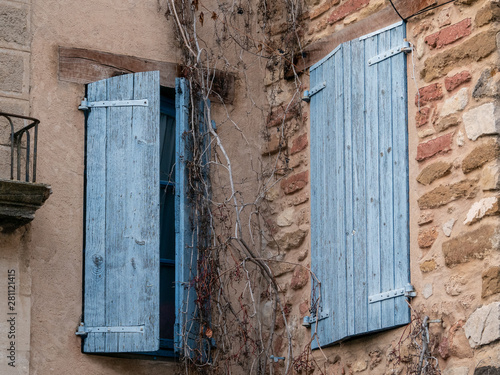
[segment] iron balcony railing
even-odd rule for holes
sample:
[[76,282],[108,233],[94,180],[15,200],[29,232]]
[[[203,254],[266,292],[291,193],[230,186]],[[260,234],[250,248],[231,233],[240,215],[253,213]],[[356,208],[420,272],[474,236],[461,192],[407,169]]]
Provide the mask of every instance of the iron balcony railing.
[[[11,150],[10,161],[10,179],[21,181],[22,168],[24,162],[24,179],[26,182],[36,182],[37,148],[38,126],[40,121],[35,118],[7,113],[0,112],[0,118],[2,117],[6,119],[10,126],[10,146]],[[19,130],[15,130],[13,119],[23,119],[26,125]],[[30,180],[30,160],[31,164],[31,181]],[[25,137],[25,142],[23,145],[23,140]],[[14,175],[16,169],[16,179]],[[26,124],[27,121],[32,123]]]

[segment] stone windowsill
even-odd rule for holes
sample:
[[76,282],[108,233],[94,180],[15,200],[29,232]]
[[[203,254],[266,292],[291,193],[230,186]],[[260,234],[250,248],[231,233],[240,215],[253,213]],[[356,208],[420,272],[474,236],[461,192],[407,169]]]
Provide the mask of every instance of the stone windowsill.
[[11,180],[0,179],[0,232],[10,232],[30,222],[34,219],[35,211],[40,208],[50,195],[52,191],[50,186],[45,184],[23,182]]

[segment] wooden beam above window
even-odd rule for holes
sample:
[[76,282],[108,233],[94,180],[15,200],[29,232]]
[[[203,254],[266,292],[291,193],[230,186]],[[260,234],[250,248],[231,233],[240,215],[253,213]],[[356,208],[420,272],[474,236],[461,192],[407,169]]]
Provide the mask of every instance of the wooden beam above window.
[[[59,80],[82,84],[86,84],[115,76],[132,73],[158,70],[160,73],[160,85],[166,87],[175,88],[175,78],[184,76],[185,69],[180,65],[175,63],[159,61],[80,48],[59,47],[59,63],[58,72]],[[234,84],[235,78],[234,74],[219,71],[215,71],[213,82],[211,100],[217,102],[232,103],[234,99]]]

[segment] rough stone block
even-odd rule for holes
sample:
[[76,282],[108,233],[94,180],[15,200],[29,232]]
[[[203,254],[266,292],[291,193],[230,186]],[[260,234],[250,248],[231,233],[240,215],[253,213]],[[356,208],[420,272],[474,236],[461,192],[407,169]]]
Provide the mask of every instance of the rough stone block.
[[484,366],[476,368],[473,375],[500,375],[500,367],[488,366]]
[[418,240],[418,244],[420,248],[430,248],[438,237],[438,234],[437,227],[434,227],[430,228],[422,229],[419,231]]
[[424,64],[424,68],[421,72],[421,78],[428,82],[445,75],[458,66],[466,66],[471,63],[479,61],[485,58],[496,50],[496,30],[487,30],[476,35],[466,40],[458,45],[436,55],[427,58]]
[[478,81],[475,86],[473,91],[472,96],[477,99],[486,97],[500,98],[500,74],[498,74],[498,70],[494,68],[488,68],[483,71]]
[[446,90],[450,92],[452,91],[461,85],[470,81],[472,77],[469,71],[466,70],[456,74],[450,77],[446,77],[445,80],[445,86]]
[[439,49],[456,41],[471,34],[471,19],[467,18],[456,24],[447,27],[435,33],[430,35],[425,38],[425,42],[432,48]]
[[446,100],[443,104],[440,114],[443,117],[451,115],[464,110],[468,103],[469,96],[468,95],[468,88],[463,88],[458,91],[458,93]]
[[280,227],[286,227],[290,226],[295,222],[295,218],[296,216],[295,211],[293,208],[289,207],[282,211],[278,216],[276,220],[276,224]]
[[475,108],[474,108],[464,113],[463,120],[466,132],[468,138],[474,141],[481,136],[485,135],[498,134],[500,131],[500,107],[493,103],[487,103]]
[[435,155],[439,153],[445,153],[450,151],[453,137],[453,133],[449,133],[439,137],[423,143],[420,143],[417,147],[417,154],[416,161],[422,161]]
[[426,273],[430,272],[436,269],[437,267],[436,261],[433,259],[429,259],[431,260],[424,261],[424,262],[420,264],[420,268],[421,272]]
[[475,22],[477,27],[481,27],[489,23],[494,22],[500,20],[500,3],[496,0],[491,0],[482,8],[476,13]]
[[457,221],[454,218],[449,220],[444,224],[443,223],[442,229],[445,236],[450,237],[455,223]]
[[443,243],[442,248],[446,266],[451,268],[459,264],[462,264],[468,262],[473,259],[482,259],[487,251],[498,250],[499,242],[500,239],[495,227],[492,225],[486,225],[470,232],[464,233],[457,237]]
[[436,131],[441,132],[451,127],[456,126],[459,124],[459,120],[457,116],[453,115],[450,115],[440,119],[434,126],[436,130]]
[[20,53],[10,51],[0,50],[0,90],[7,93],[22,94],[26,91],[25,76],[27,73],[27,66],[24,55]]
[[332,12],[328,18],[328,23],[333,24],[343,19],[347,16],[361,9],[369,4],[369,0],[346,0]]
[[15,4],[4,2],[0,2],[0,45],[4,47],[9,47],[14,48],[25,47],[24,49],[28,48],[30,43],[29,18],[29,9],[27,5]]
[[500,189],[500,165],[496,164],[485,166],[482,171],[480,182],[482,189],[486,191],[489,190],[495,190]]
[[494,266],[484,271],[482,275],[482,298],[485,298],[491,295],[495,294],[500,293],[500,266]]
[[478,146],[467,155],[462,162],[462,171],[466,174],[476,169],[481,167],[488,162],[497,158],[500,156],[500,146],[496,139],[490,139],[482,145]]
[[262,150],[262,155],[267,155],[276,153],[280,150],[285,150],[287,145],[286,144],[281,138],[280,133],[276,132],[271,132],[268,139],[263,142],[264,146]]
[[465,333],[472,348],[476,348],[485,345],[500,339],[500,302],[496,302],[485,306],[483,306],[474,311],[468,319],[465,325]]
[[453,368],[444,370],[443,375],[468,375],[469,369],[468,367],[457,367]]
[[294,140],[293,141],[292,146],[290,150],[290,154],[294,154],[303,150],[308,146],[308,141],[307,134],[302,134]]
[[474,223],[479,221],[486,216],[496,215],[500,214],[500,202],[499,197],[487,197],[489,198],[484,198],[479,201],[474,203],[468,212],[466,218],[464,222],[465,225],[470,225]]
[[427,166],[421,171],[417,178],[418,182],[424,185],[428,185],[437,179],[441,178],[451,173],[452,164],[450,163],[440,161],[435,163],[434,163]]
[[291,176],[282,180],[281,183],[281,187],[285,194],[291,194],[302,189],[307,185],[308,181],[308,177],[309,171],[304,171]]
[[423,211],[420,215],[418,221],[418,225],[421,226],[429,223],[433,221],[434,219],[434,213],[431,211]]
[[471,180],[463,180],[453,184],[441,185],[426,193],[418,199],[418,204],[420,209],[430,209],[439,207],[447,204],[451,202],[465,197],[469,198],[470,197],[475,196],[477,187],[475,182]]
[[296,266],[291,280],[290,287],[293,290],[297,290],[301,289],[305,286],[306,286],[308,282],[310,277],[310,273],[309,272],[305,267],[300,266]]
[[275,241],[270,242],[269,245],[274,248],[279,248],[282,250],[289,250],[297,248],[303,243],[306,236],[308,232],[308,228],[305,226],[298,227],[294,225],[290,227],[286,230],[280,230],[275,237]]
[[294,118],[296,118],[300,115],[301,111],[300,102],[296,101],[286,106],[281,106],[273,109],[273,110],[269,115],[267,121],[267,127],[271,127],[280,126]]
[[426,284],[424,284],[424,286],[422,290],[422,296],[426,299],[430,298],[433,294],[433,289],[432,284],[428,283]]
[[437,101],[443,98],[443,93],[441,84],[435,83],[430,85],[420,88],[417,93],[415,97],[415,105],[418,106],[420,101],[420,105],[424,105],[428,103],[433,101]]

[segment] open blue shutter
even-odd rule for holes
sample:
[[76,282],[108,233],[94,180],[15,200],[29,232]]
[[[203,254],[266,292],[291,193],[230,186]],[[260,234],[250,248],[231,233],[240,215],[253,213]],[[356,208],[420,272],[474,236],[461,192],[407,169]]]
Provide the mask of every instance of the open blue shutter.
[[176,78],[176,149],[175,180],[176,238],[176,315],[174,343],[176,351],[185,357],[193,357],[192,351],[195,347],[195,340],[199,332],[196,316],[196,308],[195,304],[196,294],[194,284],[194,279],[197,273],[197,253],[196,238],[194,228],[194,220],[189,199],[189,193],[190,175],[189,162],[192,158],[193,145],[192,130],[190,126],[190,93],[188,80],[181,78]]
[[[120,76],[88,84],[88,101],[90,109],[87,118],[86,179],[86,215],[84,309],[83,330],[86,334],[83,347],[84,351],[89,353],[136,352],[154,351],[159,349],[159,87],[159,72],[147,72]],[[125,104],[129,100],[147,101],[147,105]],[[91,107],[92,103],[101,103],[102,107]]]
[[[404,294],[370,303],[369,298],[376,299],[378,294],[405,288],[409,282],[408,169],[407,137],[406,55],[393,49],[404,45],[405,25],[399,24],[376,33],[342,44],[327,57],[311,68],[310,83],[312,95],[310,99],[311,125],[311,203],[312,269],[322,284],[320,310],[315,314],[321,319],[311,326],[314,334],[316,324],[320,345],[327,345],[364,333],[382,330],[409,323],[410,313]],[[313,288],[313,296],[320,296]]]

